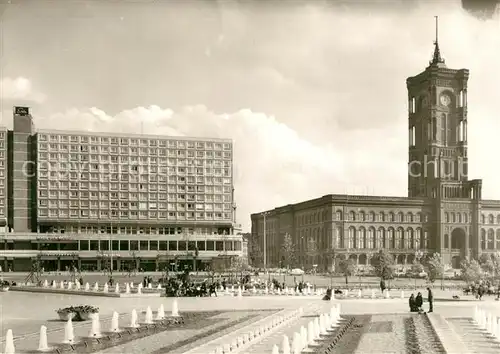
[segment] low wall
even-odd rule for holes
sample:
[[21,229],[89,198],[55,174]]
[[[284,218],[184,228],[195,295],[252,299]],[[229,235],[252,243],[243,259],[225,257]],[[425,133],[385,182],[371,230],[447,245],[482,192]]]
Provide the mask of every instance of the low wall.
[[105,293],[102,291],[97,292],[93,291],[77,290],[72,290],[56,288],[49,288],[30,286],[16,286],[10,287],[10,291],[28,292],[35,293],[50,293],[55,294],[76,295],[87,296],[108,297],[121,298],[160,297],[162,293],[158,292],[149,292],[140,294],[134,293],[119,293],[111,292]]

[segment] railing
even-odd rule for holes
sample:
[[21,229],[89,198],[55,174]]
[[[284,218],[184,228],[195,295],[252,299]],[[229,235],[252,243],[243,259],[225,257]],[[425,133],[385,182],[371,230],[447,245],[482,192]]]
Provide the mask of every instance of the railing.
[[[114,251],[67,251],[63,250],[59,251],[19,250],[0,250],[0,258],[32,258],[40,256],[45,257],[63,257],[96,258],[111,257],[116,258],[162,258],[169,257],[171,258],[176,256],[181,258],[186,257],[193,257],[192,251],[189,255],[186,251]],[[242,251],[199,251],[198,259],[207,258],[213,258],[223,254],[231,256],[241,256],[243,255]]]
[[62,234],[40,233],[5,233],[0,235],[0,241],[14,241],[18,240],[29,241],[68,241],[68,242],[80,240],[131,240],[136,241],[145,240],[153,240],[170,241],[180,240],[201,241],[205,240],[216,241],[221,241],[242,240],[242,235],[201,234],[119,234],[97,233],[66,233]]
[[420,251],[424,253],[430,253],[434,252],[434,250],[428,249],[418,249],[412,248],[414,249],[406,248],[337,248],[336,247],[335,252],[348,253],[353,253],[351,254],[360,253],[374,253],[372,254],[378,253],[381,249],[385,252],[392,253],[398,253],[413,254],[418,251]]

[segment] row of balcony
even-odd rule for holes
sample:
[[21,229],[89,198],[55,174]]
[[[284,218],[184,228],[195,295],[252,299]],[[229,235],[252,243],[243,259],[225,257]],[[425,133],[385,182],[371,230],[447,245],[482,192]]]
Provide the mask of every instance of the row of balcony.
[[66,241],[91,240],[153,240],[164,241],[178,240],[203,241],[207,240],[226,241],[242,241],[242,235],[226,234],[178,234],[135,234],[107,233],[71,233],[67,232],[62,234],[36,233],[30,233],[16,232],[14,233],[8,233],[0,234],[0,242],[29,241],[38,241],[42,242],[49,241]]
[[[190,258],[195,257],[195,252],[177,251],[114,251],[110,252],[88,251],[69,251],[65,250],[55,251],[23,250],[0,250],[0,258],[8,259],[31,258],[41,257],[44,258],[56,258],[60,257],[77,259],[88,258],[94,259],[105,258],[120,258],[124,259],[143,258],[155,259],[158,258],[169,258],[174,257],[185,258],[183,257]],[[221,256],[243,256],[242,251],[199,251],[197,259],[209,259]]]

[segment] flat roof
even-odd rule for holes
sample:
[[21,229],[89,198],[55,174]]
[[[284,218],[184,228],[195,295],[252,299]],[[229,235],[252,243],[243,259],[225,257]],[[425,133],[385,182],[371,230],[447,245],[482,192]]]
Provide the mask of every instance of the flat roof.
[[66,131],[68,130],[46,129],[36,129],[35,134],[50,134],[73,135],[80,135],[91,136],[108,137],[127,138],[148,139],[171,140],[201,141],[205,141],[229,143],[232,144],[234,140],[227,138],[199,137],[178,136],[166,135],[155,135],[127,133],[107,132],[83,131],[74,130]]

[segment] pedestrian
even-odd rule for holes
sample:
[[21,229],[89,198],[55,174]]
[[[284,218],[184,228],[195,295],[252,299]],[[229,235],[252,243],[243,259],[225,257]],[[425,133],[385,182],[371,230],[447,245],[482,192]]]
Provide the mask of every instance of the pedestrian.
[[421,293],[419,291],[415,299],[415,305],[418,310],[419,313],[422,313],[423,298]]
[[429,286],[427,289],[428,293],[427,300],[428,298],[429,305],[429,309],[428,313],[432,313],[433,311],[433,295],[432,291]]
[[381,278],[380,284],[380,288],[382,293],[384,293],[385,289],[386,289],[386,285],[384,280],[382,279]]
[[418,312],[418,310],[416,306],[416,300],[414,294],[412,293],[409,299],[409,302],[410,312]]

